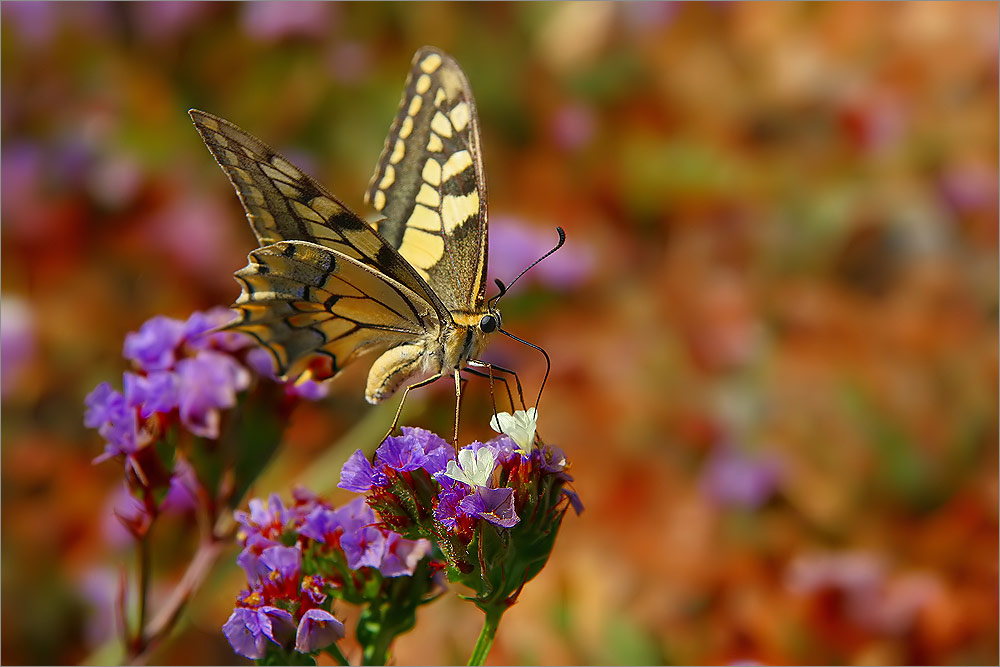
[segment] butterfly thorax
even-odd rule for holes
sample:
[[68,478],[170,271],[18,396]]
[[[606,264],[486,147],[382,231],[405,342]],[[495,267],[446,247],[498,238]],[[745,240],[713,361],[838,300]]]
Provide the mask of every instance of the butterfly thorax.
[[365,398],[371,403],[379,403],[393,394],[401,384],[416,375],[448,375],[466,366],[471,359],[478,359],[487,346],[488,337],[499,327],[500,317],[496,311],[477,312],[452,312],[452,321],[441,328],[438,336],[397,345],[387,350],[375,360],[369,373]]

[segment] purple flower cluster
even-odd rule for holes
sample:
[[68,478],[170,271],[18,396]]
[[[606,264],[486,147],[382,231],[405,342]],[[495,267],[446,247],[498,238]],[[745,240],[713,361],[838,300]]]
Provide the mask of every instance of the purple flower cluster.
[[324,553],[336,549],[343,554],[348,568],[355,570],[365,567],[376,568],[385,577],[391,577],[411,575],[420,559],[430,551],[430,543],[426,540],[407,540],[378,524],[374,513],[361,496],[336,509],[303,489],[295,489],[293,506],[286,509],[277,494],[271,495],[266,506],[260,499],[252,499],[249,504],[249,512],[238,511],[235,515],[241,527],[237,537],[244,549],[237,560],[251,581],[260,574],[259,558],[267,548],[283,544],[286,535],[292,534],[306,550],[314,546]]
[[223,627],[223,631],[236,653],[252,659],[264,658],[269,641],[286,650],[293,648],[300,653],[310,653],[326,647],[344,636],[344,624],[321,606],[328,598],[324,590],[326,583],[321,576],[303,575],[302,551],[298,548],[276,545],[265,548],[255,561],[256,575],[251,581],[251,588],[243,592],[238,599],[237,606]]
[[[221,411],[235,406],[238,394],[250,386],[254,371],[266,377],[274,377],[269,358],[264,350],[251,346],[252,340],[243,334],[215,330],[232,320],[232,312],[225,308],[217,308],[204,312],[195,312],[185,321],[159,316],[146,321],[137,332],[126,334],[122,355],[133,363],[134,370],[123,373],[123,390],[119,392],[106,382],[101,383],[86,398],[85,426],[97,428],[106,442],[105,451],[95,462],[121,455],[130,456],[161,433],[171,420],[176,418],[184,428],[195,435],[212,439],[219,438]],[[288,391],[297,396],[320,398],[326,388],[306,378],[288,386]]]
[[358,601],[359,592],[372,577],[390,578],[413,575],[418,563],[430,553],[431,546],[428,540],[409,540],[377,524],[375,514],[360,497],[336,509],[307,491],[296,489],[292,506],[286,507],[275,493],[265,502],[257,498],[249,501],[249,511],[236,511],[235,516],[240,526],[237,537],[244,549],[236,560],[247,574],[250,587],[239,596],[236,608],[223,629],[236,653],[255,659],[263,658],[269,641],[287,650],[309,653],[322,649],[344,636],[343,626],[329,611],[328,598],[333,597]]
[[[457,452],[436,434],[419,428],[402,427],[403,435],[386,439],[376,451],[372,464],[360,449],[353,453],[342,469],[340,488],[370,495],[371,501],[385,523],[404,531],[416,524],[435,524],[431,534],[457,534],[469,537],[480,518],[501,528],[511,528],[519,523],[518,508],[523,505],[532,478],[541,475],[555,475],[562,483],[573,480],[564,470],[567,459],[557,447],[540,447],[525,453],[508,435],[501,435],[485,443],[473,442]],[[583,508],[575,493],[563,488],[562,493],[579,513]]]
[[123,374],[123,391],[119,392],[106,382],[101,383],[86,398],[85,426],[97,428],[106,441],[105,451],[96,461],[100,461],[120,455],[130,456],[161,432],[168,418],[176,414],[184,427],[196,435],[216,439],[219,434],[220,410],[234,407],[238,392],[245,390],[251,382],[251,372],[232,355],[252,342],[245,336],[224,332],[215,334],[212,330],[229,322],[233,317],[229,309],[219,308],[204,312],[196,312],[186,322],[158,315],[144,323],[139,331],[127,334],[122,355],[133,362],[135,370]]

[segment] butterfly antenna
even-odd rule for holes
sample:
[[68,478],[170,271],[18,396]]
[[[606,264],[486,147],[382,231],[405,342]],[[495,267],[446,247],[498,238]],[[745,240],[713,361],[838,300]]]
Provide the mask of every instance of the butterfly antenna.
[[557,225],[556,230],[559,236],[559,240],[556,245],[520,272],[510,283],[505,286],[503,282],[498,279],[494,280],[500,290],[498,294],[491,299],[488,304],[489,308],[494,308],[500,299],[514,283],[528,271],[546,258],[554,253],[562,247],[566,240],[566,236],[565,231]]
[[[543,260],[553,254],[563,246],[566,240],[565,231],[557,225],[556,229],[559,239],[556,245],[541,256],[518,274],[507,286],[499,279],[494,279],[499,291],[489,302],[488,308],[495,308],[500,298],[504,296],[512,285],[518,281],[524,274]],[[518,337],[498,326],[498,331],[508,337],[537,350],[542,354],[546,362],[546,370],[534,406],[537,411],[541,396],[551,368],[551,362],[548,354],[543,348]]]
[[551,364],[549,356],[543,348],[518,337],[512,334],[500,327],[497,331],[521,343],[538,350],[544,356],[546,363],[546,370],[536,399],[535,408],[537,412],[541,397],[551,366]]

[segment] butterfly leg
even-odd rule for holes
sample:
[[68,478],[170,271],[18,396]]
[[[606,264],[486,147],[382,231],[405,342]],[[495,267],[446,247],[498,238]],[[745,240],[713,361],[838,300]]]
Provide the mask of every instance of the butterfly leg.
[[453,371],[455,382],[456,399],[455,410],[455,416],[453,442],[456,452],[458,449],[458,433],[460,413],[460,406],[462,394],[462,380],[459,369],[457,368]]
[[401,413],[405,401],[410,390],[425,386],[443,377],[442,373],[438,373],[425,379],[409,385],[405,387],[398,407],[394,419],[390,428],[382,440],[383,441],[391,435],[396,429]]
[[509,369],[487,362],[479,360],[470,360],[468,364],[473,365],[478,367],[487,369],[488,375],[481,372],[474,371],[470,368],[465,369],[481,377],[489,377],[492,383],[494,377],[505,384],[510,402],[511,410],[515,410],[515,404],[511,394],[509,385],[506,378],[494,376],[493,372],[508,374],[514,378],[521,407],[522,410],[526,410],[526,405],[524,400],[522,387],[517,373],[513,370]]

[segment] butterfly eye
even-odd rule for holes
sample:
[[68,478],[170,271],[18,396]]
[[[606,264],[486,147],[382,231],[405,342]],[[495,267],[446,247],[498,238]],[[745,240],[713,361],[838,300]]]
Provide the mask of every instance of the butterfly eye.
[[479,326],[482,332],[487,333],[492,333],[498,328],[499,318],[491,314],[486,314],[481,320]]

